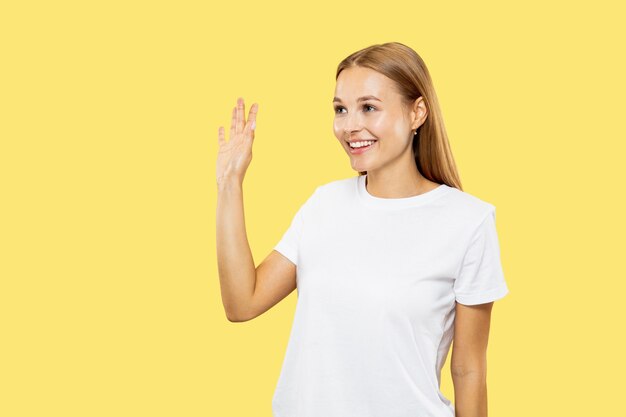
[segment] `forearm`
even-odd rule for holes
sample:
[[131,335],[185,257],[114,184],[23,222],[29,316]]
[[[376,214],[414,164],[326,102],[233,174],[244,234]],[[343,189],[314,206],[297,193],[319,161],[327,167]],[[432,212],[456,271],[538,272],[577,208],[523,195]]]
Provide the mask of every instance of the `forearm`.
[[455,397],[455,417],[487,417],[487,395],[486,372],[467,372],[453,376],[453,381]]
[[240,321],[245,315],[245,309],[254,292],[256,280],[256,269],[246,234],[243,204],[243,193],[241,184],[234,180],[218,184],[216,237],[217,241],[217,258],[222,300],[227,316],[229,320]]

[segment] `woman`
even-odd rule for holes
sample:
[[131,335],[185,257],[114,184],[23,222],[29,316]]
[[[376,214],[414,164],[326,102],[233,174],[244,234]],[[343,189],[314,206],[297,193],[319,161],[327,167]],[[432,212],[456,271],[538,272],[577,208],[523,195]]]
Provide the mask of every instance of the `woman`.
[[[223,303],[230,321],[247,321],[265,312],[297,288],[298,300],[289,344],[272,402],[274,417],[404,417],[487,416],[486,355],[492,303],[509,293],[501,266],[494,205],[462,191],[429,72],[417,53],[403,44],[394,42],[371,46],[353,53],[340,63],[336,73],[334,133],[358,176],[320,185],[296,213],[288,229],[266,259],[255,269],[245,233],[241,184],[250,159],[258,105],[253,103],[246,123],[242,99],[233,110],[229,142],[225,142],[223,127],[219,129],[217,236],[218,265]],[[440,373],[454,339],[451,366],[455,395],[454,406],[440,391]]]

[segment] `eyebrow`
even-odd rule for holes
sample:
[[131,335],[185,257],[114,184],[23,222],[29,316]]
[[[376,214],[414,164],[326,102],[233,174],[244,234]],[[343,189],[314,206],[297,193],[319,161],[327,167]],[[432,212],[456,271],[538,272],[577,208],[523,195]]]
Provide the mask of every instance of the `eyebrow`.
[[[376,100],[382,102],[382,100],[381,100],[376,97],[372,95],[370,95],[366,96],[358,97],[357,102],[361,101],[370,100]],[[341,99],[337,97],[334,97],[333,102],[341,102]]]

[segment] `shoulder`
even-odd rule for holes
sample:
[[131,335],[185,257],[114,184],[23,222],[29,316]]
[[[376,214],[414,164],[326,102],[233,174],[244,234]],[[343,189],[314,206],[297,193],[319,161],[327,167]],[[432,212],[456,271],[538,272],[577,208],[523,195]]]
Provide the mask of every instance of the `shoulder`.
[[321,198],[335,198],[339,196],[348,196],[355,192],[357,186],[358,176],[354,177],[351,177],[334,180],[329,182],[323,183],[316,188],[315,193],[317,195]]
[[443,199],[445,203],[443,206],[449,215],[461,221],[467,225],[476,226],[483,222],[488,215],[495,215],[495,205],[473,194],[450,186],[449,192],[445,195]]

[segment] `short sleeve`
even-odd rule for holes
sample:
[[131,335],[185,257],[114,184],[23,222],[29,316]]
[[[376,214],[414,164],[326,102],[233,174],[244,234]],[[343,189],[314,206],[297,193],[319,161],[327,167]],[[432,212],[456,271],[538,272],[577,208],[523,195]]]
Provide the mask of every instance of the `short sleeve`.
[[318,191],[318,187],[309,198],[303,203],[294,216],[289,226],[273,249],[279,252],[290,260],[293,264],[298,265],[299,259],[300,238],[302,234],[308,211],[310,211],[313,200]]
[[505,280],[501,263],[499,243],[495,220],[495,205],[492,208],[473,235],[463,259],[460,271],[454,283],[454,290],[456,299],[460,304],[473,305],[491,302],[504,297],[509,291]]

